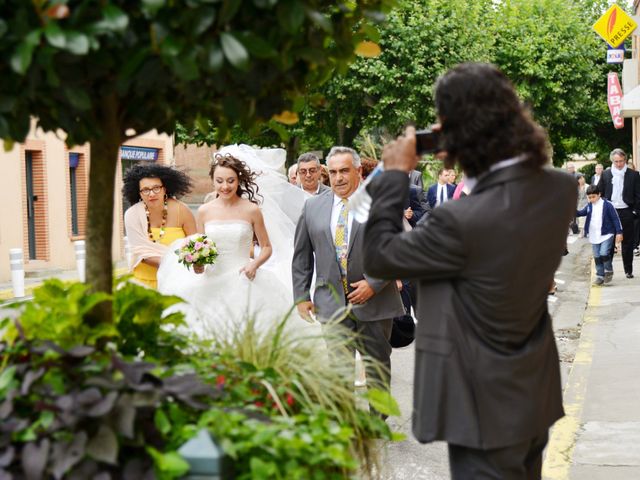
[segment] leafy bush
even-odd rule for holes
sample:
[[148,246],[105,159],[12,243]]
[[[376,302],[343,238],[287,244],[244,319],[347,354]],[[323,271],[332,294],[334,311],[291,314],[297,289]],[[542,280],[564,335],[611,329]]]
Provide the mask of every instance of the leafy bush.
[[205,384],[194,374],[172,374],[162,367],[147,362],[127,362],[117,355],[84,346],[65,350],[51,343],[38,346],[20,341],[12,346],[1,344],[4,367],[0,376],[0,474],[32,479],[51,478],[61,479],[111,478],[111,474],[117,474],[117,478],[132,479],[148,478],[155,470],[155,477],[161,479],[177,478],[188,470],[188,464],[174,452],[166,450],[167,432],[157,414],[159,407],[179,409],[186,418],[197,419],[199,414],[220,393]]
[[174,478],[185,472],[186,464],[175,451],[204,427],[216,437],[233,461],[238,478],[306,478],[329,479],[371,474],[377,465],[378,439],[397,439],[383,420],[366,412],[367,401],[379,412],[389,415],[399,415],[397,404],[386,391],[372,389],[366,394],[355,395],[353,387],[353,356],[346,347],[353,338],[335,329],[296,331],[287,328],[287,318],[264,331],[249,319],[223,338],[200,339],[188,337],[181,314],[166,314],[166,309],[180,300],[133,284],[120,283],[113,293],[114,317],[113,325],[89,327],[83,316],[104,294],[91,295],[84,285],[50,281],[35,292],[34,301],[23,305],[22,316],[13,326],[4,321],[5,343],[0,343],[0,472],[21,476],[34,471],[33,478],[92,478],[102,473],[121,478],[141,478],[152,472],[159,478]]
[[[167,308],[182,301],[177,297],[165,296],[153,290],[126,281],[126,277],[117,281],[112,296],[102,292],[90,293],[87,284],[66,282],[56,279],[47,279],[40,288],[35,289],[33,300],[14,304],[14,308],[21,309],[20,322],[22,334],[26,340],[52,341],[65,350],[80,345],[95,346],[99,340],[110,340],[116,343],[118,352],[126,356],[143,356],[153,359],[162,359],[164,363],[181,361],[188,341],[184,336],[177,333],[177,328],[185,324],[181,313],[162,314]],[[86,317],[93,307],[108,298],[113,298],[113,323],[90,325]],[[8,325],[5,339],[11,341],[19,337],[19,333],[14,325]]]

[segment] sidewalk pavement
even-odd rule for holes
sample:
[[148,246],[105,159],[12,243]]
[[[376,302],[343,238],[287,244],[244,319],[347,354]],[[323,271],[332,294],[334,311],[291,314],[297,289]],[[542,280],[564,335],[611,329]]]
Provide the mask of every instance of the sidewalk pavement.
[[[6,282],[0,283],[0,303],[22,300],[31,296],[34,289],[41,285],[47,278],[57,278],[66,281],[79,281],[77,269],[69,270],[60,270],[55,270],[45,271],[36,276],[25,276],[25,297],[19,298],[14,297],[13,287],[11,282]],[[125,261],[118,261],[114,267],[114,276],[118,276],[127,273],[128,269]]]
[[575,358],[564,388],[564,403],[566,414],[552,429],[544,465],[543,478],[547,480],[605,480],[640,479],[640,359],[640,259],[635,258],[636,278],[625,279],[620,255],[616,255],[614,262],[615,277],[610,285],[601,287],[591,286]]

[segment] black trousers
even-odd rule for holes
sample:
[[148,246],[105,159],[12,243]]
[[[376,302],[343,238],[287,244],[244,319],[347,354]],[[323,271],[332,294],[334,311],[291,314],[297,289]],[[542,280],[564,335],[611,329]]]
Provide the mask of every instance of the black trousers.
[[542,461],[542,453],[548,440],[548,433],[543,435],[515,445],[491,450],[483,450],[449,444],[448,447],[451,476],[452,480],[537,480],[541,479]]
[[623,239],[621,247],[623,264],[625,273],[633,273],[633,256],[635,232],[634,229],[634,216],[631,208],[626,208],[622,209],[616,209],[622,225],[623,233]]

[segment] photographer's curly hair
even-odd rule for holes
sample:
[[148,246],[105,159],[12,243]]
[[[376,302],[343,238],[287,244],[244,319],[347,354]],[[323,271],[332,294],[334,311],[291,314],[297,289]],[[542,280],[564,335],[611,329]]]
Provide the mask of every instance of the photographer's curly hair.
[[168,197],[179,198],[191,191],[192,185],[191,179],[183,172],[170,167],[154,163],[139,163],[128,169],[124,175],[122,193],[129,203],[133,205],[141,199],[139,181],[145,178],[155,178],[159,179],[165,188],[165,191]]
[[226,154],[215,154],[210,169],[209,175],[213,181],[216,167],[224,167],[232,169],[238,177],[238,188],[236,194],[240,197],[244,197],[253,203],[259,204],[257,196],[263,197],[258,193],[259,188],[255,181],[258,175],[249,168],[245,163],[228,153]]
[[475,177],[486,171],[497,162],[524,155],[526,164],[539,169],[548,162],[548,143],[546,133],[533,119],[519,98],[512,84],[506,76],[493,65],[480,63],[465,63],[452,68],[437,81],[435,89],[435,103],[442,127],[441,133],[443,149],[448,152],[447,166],[452,166],[457,161],[468,176]]

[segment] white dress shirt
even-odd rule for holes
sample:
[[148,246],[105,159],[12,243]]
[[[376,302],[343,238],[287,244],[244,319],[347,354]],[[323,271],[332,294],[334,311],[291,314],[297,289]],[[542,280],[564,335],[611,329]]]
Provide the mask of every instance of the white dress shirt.
[[588,237],[591,244],[599,244],[609,239],[613,234],[602,235],[602,226],[604,202],[601,197],[598,201],[592,204],[592,209],[589,227],[589,233]]
[[601,176],[602,175],[598,175],[596,173],[593,177],[593,181],[592,185],[597,185],[599,183]]
[[[342,206],[342,199],[338,196],[334,194],[332,210],[331,217],[331,229],[332,239],[336,239],[335,238],[336,229],[338,220]],[[353,214],[350,209],[348,212],[348,229],[347,236],[346,240],[348,245],[350,239],[352,230],[353,218]]]
[[[449,200],[448,195],[447,188],[447,184],[442,184],[438,183],[437,192],[436,202],[436,206],[438,206],[445,202]],[[441,199],[441,194],[442,196],[442,202]]]
[[624,177],[627,169],[626,164],[621,170],[617,169],[613,166],[611,167],[612,179],[612,190],[611,201],[616,209],[621,209],[628,208],[628,206],[623,200]]

